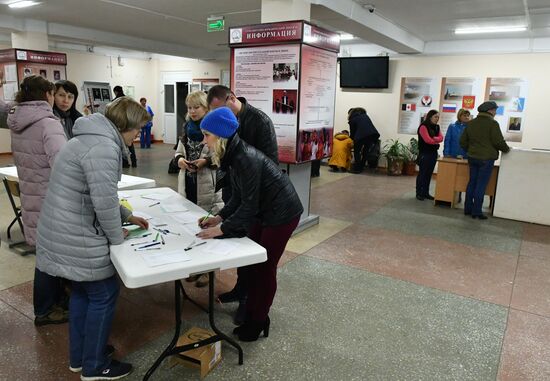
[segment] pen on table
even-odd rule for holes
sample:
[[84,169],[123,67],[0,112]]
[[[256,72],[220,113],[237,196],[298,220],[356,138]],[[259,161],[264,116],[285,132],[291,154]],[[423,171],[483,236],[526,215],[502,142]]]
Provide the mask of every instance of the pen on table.
[[153,243],[156,241],[147,241],[143,242],[135,243],[131,244],[131,246],[141,245],[146,244]]
[[154,248],[149,248],[140,249],[138,248],[133,250],[136,251],[144,251],[155,250],[159,250],[162,248],[158,247],[152,247]]
[[142,249],[147,248],[153,246],[159,245],[162,243],[158,242],[153,242],[155,243],[151,243],[144,246],[139,247],[138,249]]
[[208,242],[205,241],[201,242],[195,245],[191,246],[188,247],[183,250],[186,251],[187,251],[192,249],[196,247],[207,243]]
[[161,202],[158,202],[154,203],[148,206],[151,207],[157,205],[161,204],[159,203]]
[[162,235],[160,236],[162,243],[162,245],[165,245],[165,241]]
[[146,233],[148,234],[144,234],[140,236],[133,237],[127,238],[130,239],[134,239],[147,237],[148,236],[153,234],[151,233]]
[[154,240],[154,242],[157,242],[160,234],[158,231]]

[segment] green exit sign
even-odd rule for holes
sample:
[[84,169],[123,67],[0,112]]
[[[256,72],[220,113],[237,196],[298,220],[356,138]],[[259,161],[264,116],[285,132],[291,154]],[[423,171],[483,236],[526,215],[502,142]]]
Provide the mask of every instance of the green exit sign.
[[224,31],[224,27],[225,23],[224,21],[224,17],[209,17],[207,20],[207,32],[213,32]]

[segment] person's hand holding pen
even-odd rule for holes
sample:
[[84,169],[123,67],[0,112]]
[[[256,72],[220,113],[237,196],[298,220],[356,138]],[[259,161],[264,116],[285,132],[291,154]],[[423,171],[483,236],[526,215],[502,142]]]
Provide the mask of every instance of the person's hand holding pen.
[[218,225],[222,222],[222,218],[218,215],[214,216],[209,216],[209,213],[206,217],[202,217],[198,219],[198,224],[200,228],[205,229],[213,227]]
[[218,226],[210,227],[211,228],[206,228],[198,233],[199,234],[196,234],[197,237],[203,239],[210,239],[219,236],[223,235],[223,233],[219,225]]

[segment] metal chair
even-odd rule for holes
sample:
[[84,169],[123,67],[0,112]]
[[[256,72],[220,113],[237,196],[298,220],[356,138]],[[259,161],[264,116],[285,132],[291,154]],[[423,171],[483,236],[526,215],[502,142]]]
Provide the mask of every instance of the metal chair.
[[[13,210],[15,215],[15,217],[8,227],[7,231],[7,235],[8,241],[11,241],[11,229],[16,222],[18,223],[20,228],[24,237],[24,230],[23,225],[21,219],[22,214],[21,211],[21,207],[15,203],[15,197],[20,198],[19,182],[7,179],[8,178],[4,177],[3,182],[9,199]],[[17,248],[27,245],[25,240],[21,241],[15,242],[9,242],[9,248]],[[20,253],[23,255],[34,253],[34,248],[29,249],[25,248]]]

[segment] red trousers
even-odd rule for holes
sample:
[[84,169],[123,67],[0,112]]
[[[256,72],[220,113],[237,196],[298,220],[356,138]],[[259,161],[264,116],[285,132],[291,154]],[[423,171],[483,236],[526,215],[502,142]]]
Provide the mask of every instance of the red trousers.
[[277,265],[285,249],[287,243],[298,224],[299,220],[299,215],[286,224],[275,226],[263,226],[259,223],[255,224],[251,229],[248,236],[253,240],[265,248],[267,252],[267,261],[265,262],[244,267],[243,271],[248,281],[247,319],[260,322],[266,320],[277,289]]

